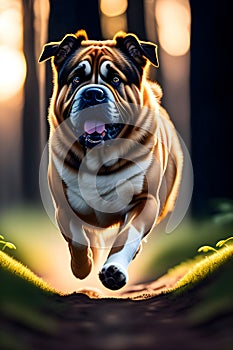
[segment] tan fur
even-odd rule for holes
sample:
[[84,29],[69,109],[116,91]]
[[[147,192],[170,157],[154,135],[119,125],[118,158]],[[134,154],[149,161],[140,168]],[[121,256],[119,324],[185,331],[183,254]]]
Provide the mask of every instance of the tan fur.
[[[111,154],[113,159],[118,158],[117,162],[109,161],[107,168],[101,167],[97,178],[97,185],[101,198],[112,201],[117,180],[126,177],[134,186],[134,192],[133,200],[122,210],[115,210],[114,214],[100,212],[94,209],[83,200],[78,187],[78,170],[73,167],[67,154],[70,148],[79,163],[85,158],[87,166],[91,172],[99,166],[107,155],[103,149],[96,157],[96,152],[84,151],[81,145],[75,139],[70,130],[66,127],[58,132],[58,127],[64,119],[64,114],[71,109],[74,94],[68,98],[71,84],[66,84],[59,90],[57,83],[58,73],[54,65],[54,79],[55,85],[50,108],[49,119],[51,128],[50,141],[49,181],[56,208],[56,218],[61,231],[68,242],[72,260],[72,271],[79,278],[85,278],[91,270],[93,257],[92,248],[101,248],[101,236],[105,237],[105,242],[111,242],[109,257],[122,250],[129,234],[131,225],[138,231],[142,240],[167,214],[173,210],[179,189],[182,174],[183,158],[181,147],[174,127],[167,113],[160,105],[162,91],[159,85],[146,79],[149,60],[143,68],[143,74],[140,87],[128,80],[120,67],[126,67],[134,71],[135,76],[140,77],[140,73],[130,60],[116,48],[117,34],[113,40],[103,41],[96,41],[84,40],[68,64],[71,69],[70,77],[72,77],[72,69],[82,60],[89,60],[93,70],[92,74],[88,81],[83,82],[80,87],[90,84],[99,84],[106,85],[113,95],[115,100],[123,110],[132,115],[132,122],[136,126],[125,128],[118,138],[126,138],[117,146],[109,146],[108,150]],[[118,70],[124,85],[120,93],[105,82],[99,74],[99,66],[106,60],[110,62],[116,71]],[[128,183],[123,181],[117,188],[124,193],[128,192]],[[136,148],[131,145],[130,140],[136,142],[143,147]],[[146,57],[137,57],[137,61],[142,65]],[[129,158],[141,167],[140,172],[133,162],[128,162]],[[82,234],[82,243],[78,243],[78,236]],[[93,182],[86,177],[87,186]],[[93,197],[93,204],[98,204],[98,200]],[[72,146],[68,145],[73,137]],[[162,190],[166,185],[166,193]]]

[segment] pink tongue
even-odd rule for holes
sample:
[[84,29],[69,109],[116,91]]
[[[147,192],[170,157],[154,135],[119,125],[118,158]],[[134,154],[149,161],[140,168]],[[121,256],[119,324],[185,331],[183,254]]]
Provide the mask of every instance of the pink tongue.
[[89,134],[91,134],[95,132],[95,131],[100,134],[105,130],[105,124],[99,121],[91,120],[87,120],[89,121],[85,121],[84,126],[84,131],[88,133]]

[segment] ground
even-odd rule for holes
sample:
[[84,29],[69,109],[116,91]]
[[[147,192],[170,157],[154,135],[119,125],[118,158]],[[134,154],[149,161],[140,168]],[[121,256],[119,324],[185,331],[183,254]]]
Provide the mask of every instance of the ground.
[[[39,286],[29,280],[31,276],[24,278],[3,267],[0,271],[1,295],[0,348],[4,350],[30,350],[97,349],[101,350],[156,349],[169,349],[200,350],[209,348],[216,350],[229,350],[233,348],[233,304],[232,300],[233,288],[231,279],[233,264],[233,247],[228,249],[227,258],[223,261],[218,253],[209,257],[204,256],[201,260],[208,272],[204,276],[200,276],[200,262],[195,261],[183,264],[164,275],[160,279],[132,286],[118,298],[105,298],[91,290],[87,290],[69,295],[60,295],[55,292],[46,290],[46,286]],[[215,262],[221,259],[221,264]],[[174,288],[179,282],[179,288]],[[205,263],[211,262],[211,266]],[[190,271],[192,275],[190,280]]]

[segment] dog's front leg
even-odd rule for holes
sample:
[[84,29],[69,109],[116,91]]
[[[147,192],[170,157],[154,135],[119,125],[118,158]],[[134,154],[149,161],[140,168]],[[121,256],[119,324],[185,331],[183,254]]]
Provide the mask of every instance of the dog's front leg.
[[90,248],[89,240],[86,235],[81,223],[78,219],[74,218],[70,220],[67,217],[67,212],[63,209],[57,209],[56,214],[56,218],[61,232],[68,243],[70,253],[71,257],[71,268],[73,273],[77,278],[82,279],[88,276],[91,271],[92,267],[92,252]]
[[122,231],[116,239],[107,259],[99,275],[100,279],[104,286],[110,289],[115,290],[122,288],[127,283],[128,275],[127,270],[130,263],[132,261],[140,247],[142,238],[149,233],[155,224],[158,216],[159,205],[153,196],[150,196],[145,199],[141,199],[139,203],[127,214],[126,223]]

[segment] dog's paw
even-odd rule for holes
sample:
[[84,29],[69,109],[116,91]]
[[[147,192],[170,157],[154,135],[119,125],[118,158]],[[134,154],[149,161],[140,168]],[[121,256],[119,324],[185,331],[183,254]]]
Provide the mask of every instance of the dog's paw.
[[92,269],[92,261],[89,259],[88,259],[82,264],[78,263],[73,259],[71,259],[71,269],[74,276],[79,279],[85,279],[90,273]]
[[71,269],[74,276],[79,279],[85,279],[90,273],[92,269],[92,265],[93,265],[91,256],[93,256],[88,247],[86,247],[82,248],[84,249],[78,248],[70,243],[69,244],[69,248],[71,256]]
[[103,285],[107,288],[113,290],[117,290],[123,287],[127,282],[128,278],[127,271],[121,265],[116,263],[111,263],[113,264],[105,264],[99,274],[99,277]]

